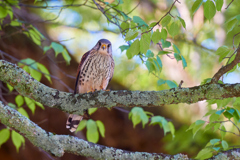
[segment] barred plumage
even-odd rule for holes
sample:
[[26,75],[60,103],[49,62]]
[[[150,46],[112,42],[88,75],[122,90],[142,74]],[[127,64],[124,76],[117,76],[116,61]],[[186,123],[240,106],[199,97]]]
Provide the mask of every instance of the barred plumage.
[[[84,54],[80,62],[77,73],[78,74],[77,76],[74,93],[84,93],[97,90],[104,90],[106,89],[108,84],[112,78],[114,70],[114,61],[112,57],[112,49],[111,42],[106,39],[102,39],[98,41],[98,42],[91,50]],[[74,132],[77,128],[78,124],[79,124],[83,117],[84,116],[74,115],[70,114],[66,124],[66,128],[70,129],[71,132]]]

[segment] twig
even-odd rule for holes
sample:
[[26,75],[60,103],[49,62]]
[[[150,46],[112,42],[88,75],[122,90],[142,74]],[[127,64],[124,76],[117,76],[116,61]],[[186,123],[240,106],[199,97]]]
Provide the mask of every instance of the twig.
[[153,30],[153,29],[156,25],[160,25],[159,24],[162,20],[162,19],[168,15],[169,14],[172,16],[170,13],[173,7],[176,2],[181,3],[177,0],[175,0],[166,14],[160,18],[161,19],[157,22],[156,23],[152,28],[142,33],[142,34],[147,33]]
[[238,33],[233,36],[233,48],[235,51],[234,42],[235,36],[239,35],[240,33],[239,31]]
[[232,0],[225,9],[229,9],[228,8],[234,0]]
[[223,67],[218,70],[218,71],[213,77],[210,83],[217,83],[221,76],[225,75],[224,74],[232,69],[234,69],[232,68],[240,62],[240,45],[239,45],[236,51],[237,53],[234,60],[230,63]]

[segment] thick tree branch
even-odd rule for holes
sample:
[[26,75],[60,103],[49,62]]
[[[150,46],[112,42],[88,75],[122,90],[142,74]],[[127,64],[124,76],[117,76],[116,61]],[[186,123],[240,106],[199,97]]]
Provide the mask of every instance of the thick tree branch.
[[114,107],[132,107],[136,106],[143,107],[153,107],[160,106],[166,104],[171,104],[186,103],[188,104],[197,102],[203,100],[217,99],[221,99],[235,97],[240,97],[240,84],[207,84],[190,88],[177,88],[168,90],[156,91],[98,91],[93,93],[79,94],[75,94],[63,92],[48,87],[39,82],[34,79],[27,73],[19,67],[13,64],[3,60],[0,60],[0,80],[11,85],[22,95],[28,97],[37,101],[47,106],[57,108],[65,112],[71,113],[78,114],[82,115],[84,110],[88,108],[101,107],[105,107],[109,108]]
[[87,157],[91,157],[95,159],[134,159],[138,160],[151,159],[169,159],[173,158],[180,159],[189,159],[186,155],[181,154],[173,155],[175,156],[158,153],[136,152],[132,152],[105,146],[92,143],[72,136],[62,135],[54,135],[53,133],[47,132],[38,126],[26,117],[22,115],[17,111],[8,106],[4,105],[0,100],[0,119],[3,124],[12,128],[25,137],[32,143],[36,146],[41,148],[46,151],[56,156],[61,157],[66,152],[72,153],[76,155],[81,155]]

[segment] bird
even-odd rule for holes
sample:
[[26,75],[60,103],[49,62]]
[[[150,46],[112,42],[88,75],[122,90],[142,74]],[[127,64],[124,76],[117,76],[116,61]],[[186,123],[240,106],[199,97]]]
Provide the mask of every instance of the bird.
[[[75,85],[74,94],[83,93],[93,92],[99,90],[106,90],[107,87],[113,76],[115,64],[112,55],[112,45],[110,41],[106,39],[100,39],[93,48],[84,54],[81,59],[80,63],[78,67],[76,81]],[[81,115],[70,114],[67,120],[66,124],[66,128],[70,130],[72,132],[76,131],[78,125],[83,118],[83,116]],[[87,113],[87,109],[84,114],[86,115]]]

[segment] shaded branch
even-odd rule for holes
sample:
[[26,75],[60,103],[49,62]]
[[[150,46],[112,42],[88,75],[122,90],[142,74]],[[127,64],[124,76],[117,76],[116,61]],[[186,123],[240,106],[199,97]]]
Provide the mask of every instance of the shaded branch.
[[93,93],[77,94],[62,92],[51,88],[46,86],[32,78],[29,74],[19,67],[13,64],[3,60],[0,60],[0,80],[11,85],[22,95],[28,97],[37,101],[47,106],[57,108],[65,112],[71,113],[78,114],[82,115],[85,109],[97,107],[97,108],[104,107],[108,108],[115,107],[133,107],[137,106],[142,107],[158,107],[162,105],[173,104],[185,103],[189,104],[204,100],[217,99],[221,99],[235,97],[240,97],[240,84],[208,84],[197,86],[190,88],[177,88],[168,90],[156,91],[98,91]]
[[159,153],[136,152],[132,152],[105,146],[92,143],[72,136],[64,135],[54,135],[53,133],[45,131],[26,117],[22,115],[17,111],[6,105],[4,105],[0,100],[0,119],[3,124],[12,128],[25,137],[33,144],[38,147],[54,155],[59,157],[63,156],[65,152],[72,153],[76,155],[81,155],[87,157],[91,157],[95,159],[160,159],[167,158],[169,159],[175,157],[182,159],[187,159],[187,155],[179,154],[172,156]]

